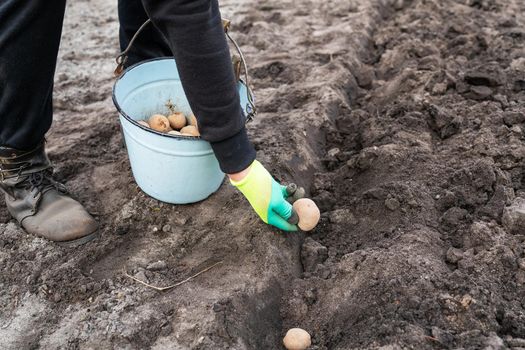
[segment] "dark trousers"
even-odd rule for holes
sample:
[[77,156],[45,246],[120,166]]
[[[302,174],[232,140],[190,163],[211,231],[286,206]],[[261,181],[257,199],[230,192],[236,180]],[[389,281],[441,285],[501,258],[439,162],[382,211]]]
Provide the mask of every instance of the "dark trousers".
[[[183,86],[193,111],[197,117],[202,137],[210,142],[224,172],[233,173],[244,169],[255,159],[255,152],[247,136],[227,44],[223,30],[217,0],[119,0],[120,38],[121,48],[125,48],[139,27],[149,16],[155,25],[149,26],[140,34],[129,56],[128,65],[150,58],[174,55]],[[32,149],[42,141],[52,122],[52,99],[53,81],[65,7],[65,0],[0,0],[0,145],[25,150]]]

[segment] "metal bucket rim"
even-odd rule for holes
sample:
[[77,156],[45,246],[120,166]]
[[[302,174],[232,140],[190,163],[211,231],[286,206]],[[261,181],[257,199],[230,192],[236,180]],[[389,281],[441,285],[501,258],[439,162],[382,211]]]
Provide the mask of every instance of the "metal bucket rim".
[[[134,64],[125,69],[119,77],[118,77],[113,85],[112,92],[112,99],[115,106],[120,115],[122,115],[127,121],[136,126],[148,132],[161,136],[169,138],[173,138],[182,140],[201,141],[199,140],[205,141],[199,136],[189,136],[175,135],[159,132],[150,128],[148,128],[140,124],[129,116],[121,107],[117,100],[116,95],[116,89],[117,85],[122,78],[133,69],[139,66],[157,61],[168,60],[174,60],[174,56],[165,56],[145,60]],[[246,85],[242,79],[238,80],[248,89],[250,96],[252,93]]]

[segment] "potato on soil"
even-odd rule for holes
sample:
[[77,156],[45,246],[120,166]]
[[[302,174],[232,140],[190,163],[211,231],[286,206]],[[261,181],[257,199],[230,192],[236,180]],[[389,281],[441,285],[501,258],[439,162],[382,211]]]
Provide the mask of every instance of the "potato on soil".
[[301,230],[305,231],[309,231],[316,227],[320,219],[320,213],[319,209],[316,205],[311,199],[305,198],[301,198],[293,203],[293,210],[298,214],[299,218],[298,226]]
[[143,126],[148,128],[150,127],[147,121],[143,120],[137,120],[137,124],[138,123]]
[[187,134],[193,136],[200,136],[200,134],[198,130],[195,126],[191,125],[188,125],[180,130],[181,133],[183,134]]
[[171,130],[170,123],[168,119],[164,115],[156,114],[152,116],[151,116],[148,121],[149,126],[154,130],[161,132],[167,132]]
[[173,129],[175,129],[179,130],[186,126],[187,121],[186,118],[183,113],[177,112],[168,116],[168,118],[170,125]]
[[292,328],[287,332],[285,338],[284,336],[283,343],[287,350],[304,350],[308,348],[311,344],[311,337],[309,333],[304,330],[300,328]]

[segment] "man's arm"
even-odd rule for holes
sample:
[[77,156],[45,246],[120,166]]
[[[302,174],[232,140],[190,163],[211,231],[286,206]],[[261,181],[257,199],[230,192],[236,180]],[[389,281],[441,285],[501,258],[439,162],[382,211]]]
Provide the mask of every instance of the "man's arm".
[[248,138],[245,126],[245,119],[240,105],[237,85],[232,66],[230,52],[228,47],[217,0],[143,0],[144,6],[154,25],[161,31],[168,41],[175,57],[182,84],[192,110],[197,117],[202,138],[210,142],[224,173],[235,173],[248,168],[255,158],[255,151]]
[[174,54],[182,84],[190,105],[197,118],[202,138],[210,142],[222,170],[230,176],[231,183],[241,191],[264,222],[288,231],[294,231],[298,228],[286,221],[292,214],[292,207],[286,200],[287,195],[285,187],[277,183],[270,174],[255,158],[255,150],[248,138],[231,60],[217,0],[142,0],[146,11],[154,24],[167,39]]

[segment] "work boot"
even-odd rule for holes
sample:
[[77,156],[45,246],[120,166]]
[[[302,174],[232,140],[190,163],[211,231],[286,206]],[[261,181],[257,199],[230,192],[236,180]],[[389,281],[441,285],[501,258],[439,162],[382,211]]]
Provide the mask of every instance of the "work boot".
[[0,189],[4,192],[8,211],[28,233],[39,236],[63,245],[74,246],[82,244],[93,239],[98,228],[98,224],[90,214],[84,209],[82,205],[68,195],[65,186],[59,183],[52,178],[53,169],[44,149],[44,141],[38,147],[30,151],[22,151],[5,147],[0,147]]

